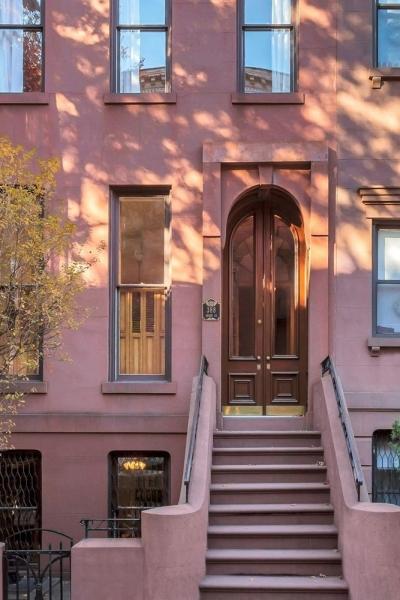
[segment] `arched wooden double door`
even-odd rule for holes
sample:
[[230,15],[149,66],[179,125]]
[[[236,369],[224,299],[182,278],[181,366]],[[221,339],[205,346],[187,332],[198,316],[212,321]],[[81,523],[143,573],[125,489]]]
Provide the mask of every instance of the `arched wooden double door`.
[[224,256],[223,345],[223,414],[254,415],[300,415],[304,413],[307,393],[307,325],[304,233],[298,208],[290,197],[272,189],[260,191],[233,210],[228,223],[227,238]]

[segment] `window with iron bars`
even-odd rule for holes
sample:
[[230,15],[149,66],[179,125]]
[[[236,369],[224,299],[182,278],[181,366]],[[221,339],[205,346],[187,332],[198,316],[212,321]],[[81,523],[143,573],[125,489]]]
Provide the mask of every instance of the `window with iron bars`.
[[109,508],[110,518],[110,527],[109,534],[113,537],[141,537],[141,514],[144,510],[169,504],[169,454],[161,452],[138,452],[111,452],[109,457],[110,463],[110,504]]
[[400,457],[390,444],[390,431],[383,430],[374,432],[372,442],[373,463],[372,484],[372,501],[400,505]]

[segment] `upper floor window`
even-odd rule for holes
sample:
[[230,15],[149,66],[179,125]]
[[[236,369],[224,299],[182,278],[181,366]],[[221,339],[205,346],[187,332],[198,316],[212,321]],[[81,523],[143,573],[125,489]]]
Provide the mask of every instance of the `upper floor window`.
[[170,293],[169,292],[169,209],[166,196],[149,194],[145,195],[124,194],[118,197],[115,218],[115,228],[117,236],[117,251],[114,256],[113,267],[115,284],[114,319],[115,331],[114,335],[115,345],[113,365],[114,377],[122,379],[165,379],[169,376],[168,358]]
[[378,67],[400,67],[400,0],[377,0],[376,4],[377,8],[377,52],[376,61]]
[[43,0],[0,0],[0,93],[37,92],[43,90]]
[[241,91],[249,93],[291,92],[294,88],[294,61],[295,29],[293,24],[294,18],[294,0],[241,0],[240,4],[241,22],[241,52],[240,83]]
[[162,93],[170,91],[169,28],[169,0],[116,0],[115,63],[115,88],[118,93]]
[[375,225],[374,249],[374,297],[375,313],[374,334],[380,336],[400,336],[400,228],[398,224],[394,225],[384,223]]

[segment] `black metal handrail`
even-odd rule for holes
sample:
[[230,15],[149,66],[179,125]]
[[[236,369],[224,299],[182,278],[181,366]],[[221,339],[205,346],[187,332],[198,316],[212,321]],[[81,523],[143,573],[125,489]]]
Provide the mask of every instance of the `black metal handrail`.
[[199,374],[196,389],[195,403],[193,415],[192,426],[190,434],[190,439],[184,469],[183,483],[186,489],[186,503],[189,499],[189,491],[193,462],[198,426],[203,385],[204,374],[207,375],[209,363],[204,355],[202,355],[200,363]]
[[332,359],[329,355],[321,364],[322,370],[322,375],[329,372],[332,382],[338,407],[339,417],[342,427],[350,461],[357,492],[358,501],[360,501],[361,493],[361,487],[365,482],[360,460],[355,441],[354,434],[348,410],[345,396],[341,382]]

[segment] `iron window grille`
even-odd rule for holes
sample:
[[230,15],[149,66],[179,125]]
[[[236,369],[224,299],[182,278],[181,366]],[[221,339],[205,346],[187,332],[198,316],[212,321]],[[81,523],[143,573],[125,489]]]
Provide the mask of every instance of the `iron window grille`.
[[390,445],[390,431],[377,431],[373,433],[372,446],[373,459],[372,482],[372,498],[373,502],[380,502],[394,504],[400,506],[400,457]]
[[373,233],[373,334],[380,337],[400,337],[400,224],[386,221],[374,222]]
[[41,526],[41,456],[39,451],[8,450],[0,453],[0,539],[4,540],[18,534],[20,546],[29,549],[40,549],[41,540],[38,531]]
[[118,93],[165,93],[171,91],[171,11],[170,0],[118,0],[114,0],[113,7],[113,52],[114,56],[112,78],[114,91]]
[[374,62],[377,67],[386,68],[400,68],[400,57],[399,53],[400,45],[400,0],[376,0],[374,10],[375,32],[375,51]]
[[[254,0],[239,0],[239,28],[240,32],[239,45],[239,69],[238,78],[240,91],[246,93],[293,92],[296,88],[296,71],[295,67],[296,29],[295,23],[297,0],[270,0],[262,4],[254,2]],[[262,7],[264,13],[260,10],[259,15],[256,8]],[[262,52],[263,44],[268,47]]]
[[[109,534],[113,537],[141,537],[141,514],[144,510],[169,504],[169,470],[170,466],[169,455],[163,452],[154,452],[146,451],[130,452],[110,452],[110,462],[109,524]],[[112,520],[115,520],[115,527],[112,527]]]
[[0,93],[44,92],[44,8],[45,0],[23,0],[21,13],[16,7],[17,3],[0,3],[0,44],[3,49],[2,63],[0,67]]

